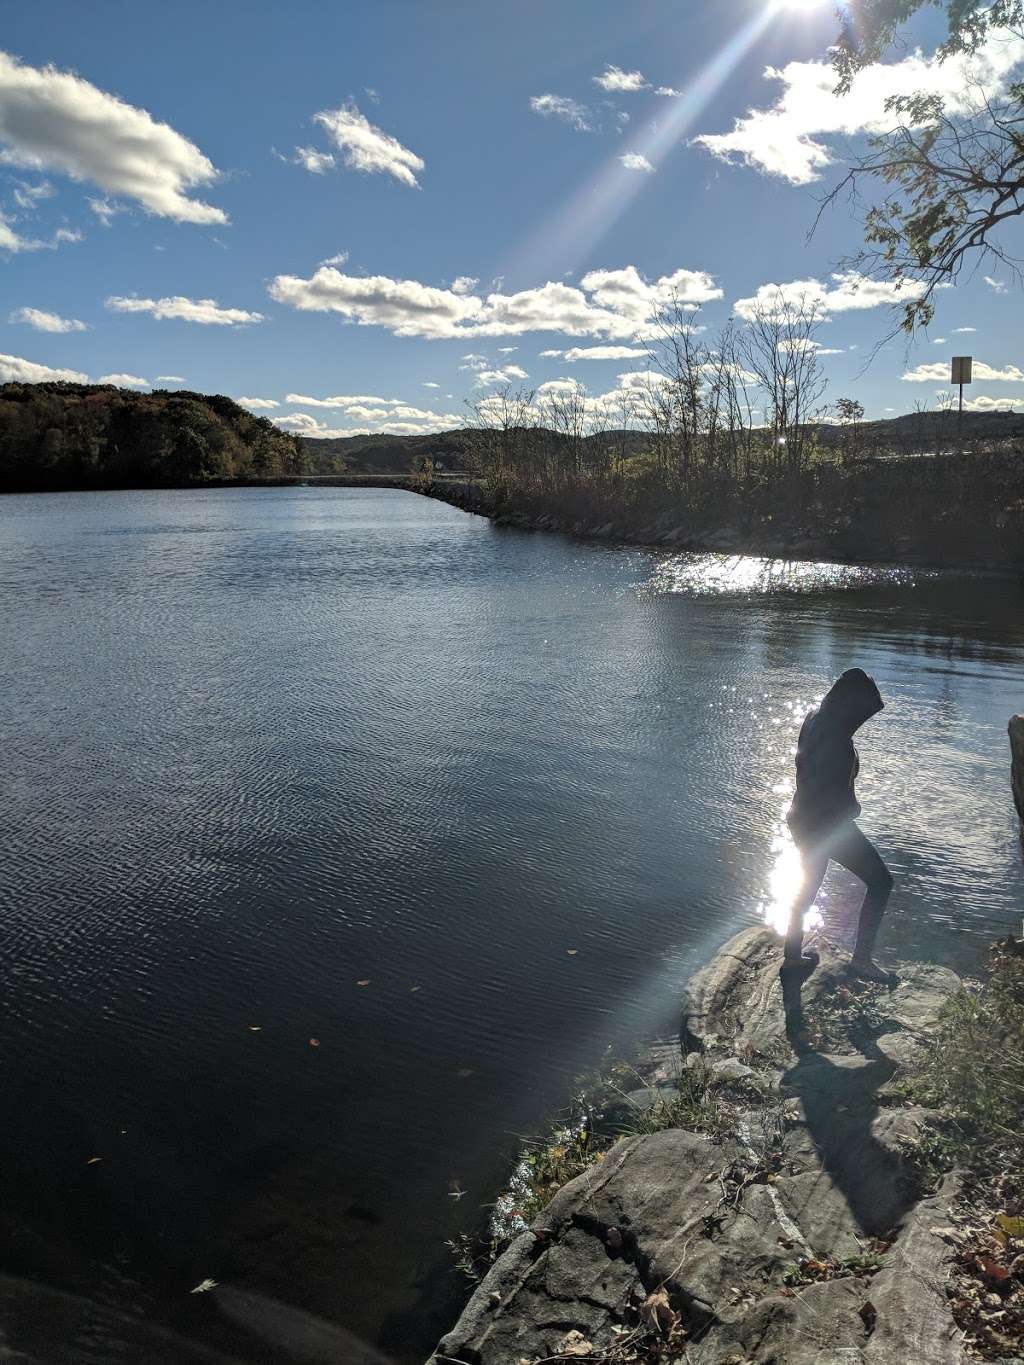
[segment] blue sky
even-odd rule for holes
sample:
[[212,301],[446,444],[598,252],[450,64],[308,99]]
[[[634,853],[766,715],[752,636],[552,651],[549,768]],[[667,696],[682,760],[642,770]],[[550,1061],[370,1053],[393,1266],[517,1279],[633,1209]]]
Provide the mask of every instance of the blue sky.
[[[939,296],[936,323],[910,349],[899,339],[860,371],[892,320],[882,293],[834,274],[859,237],[849,212],[829,213],[811,243],[806,238],[818,201],[891,88],[940,88],[955,98],[963,73],[927,61],[941,34],[936,16],[920,23],[893,71],[869,71],[843,106],[833,96],[824,53],[836,30],[832,4],[810,0],[519,0],[513,8],[467,0],[377,0],[372,4],[180,3],[173,9],[99,1],[8,9],[0,49],[0,377],[45,378],[49,369],[263,400],[260,410],[294,431],[428,430],[449,425],[505,376],[534,387],[571,377],[597,396],[622,389],[622,375],[643,370],[644,317],[672,290],[701,307],[697,323],[713,330],[767,286],[799,286],[819,302],[830,398],[859,396],[873,416],[935,402],[951,354],[974,354],[983,370],[970,395],[980,406],[1024,404],[1016,288],[1005,272],[987,265]],[[1009,38],[982,55],[988,88],[1003,86],[1024,55]]]

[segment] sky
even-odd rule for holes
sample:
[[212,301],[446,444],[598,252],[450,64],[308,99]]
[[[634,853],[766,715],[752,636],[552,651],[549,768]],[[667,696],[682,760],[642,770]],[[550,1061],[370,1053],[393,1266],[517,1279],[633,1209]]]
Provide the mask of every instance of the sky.
[[[861,73],[849,97],[837,97],[826,52],[837,31],[833,0],[521,0],[511,7],[480,0],[352,0],[155,5],[98,0],[7,8],[0,38],[0,380],[63,378],[225,393],[290,430],[319,435],[448,429],[506,381],[539,390],[570,381],[605,403],[642,382],[653,313],[673,294],[689,307],[704,339],[780,289],[815,301],[829,400],[854,396],[877,418],[940,402],[954,353],[976,357],[968,407],[1024,410],[1019,289],[1004,267],[982,266],[936,296],[936,318],[927,333],[875,347],[893,329],[892,293],[842,267],[860,243],[859,225],[845,205],[828,213],[808,241],[820,198],[841,177],[844,158],[881,119],[886,94],[929,88],[958,98],[965,71],[930,59],[942,35],[939,14],[926,13],[884,64]],[[1024,70],[1024,45],[1006,35],[990,42],[971,73],[995,94]]]

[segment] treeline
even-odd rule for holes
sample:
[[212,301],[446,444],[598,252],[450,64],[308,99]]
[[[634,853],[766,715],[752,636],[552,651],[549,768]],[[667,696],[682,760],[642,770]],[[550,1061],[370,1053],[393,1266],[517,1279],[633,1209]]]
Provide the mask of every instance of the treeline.
[[[620,391],[592,396],[575,379],[562,379],[533,390],[507,387],[478,400],[475,430],[467,432],[466,467],[483,481],[495,506],[528,523],[545,517],[578,530],[635,536],[640,528],[654,537],[782,552],[799,546],[848,558],[924,557],[933,562],[1024,563],[1024,456],[1019,439],[986,440],[959,435],[956,413],[916,414],[886,435],[889,453],[879,452],[880,424],[865,424],[863,407],[851,398],[827,404],[816,309],[778,298],[709,339],[688,309],[665,308],[649,342],[647,369],[623,377]],[[1009,435],[1016,422],[1009,418],[998,426]]]
[[308,461],[297,437],[280,431],[266,418],[254,416],[227,397],[180,390],[136,393],[106,385],[8,383],[0,386],[0,490],[33,491],[79,488],[181,486],[226,479],[271,478],[305,473]]

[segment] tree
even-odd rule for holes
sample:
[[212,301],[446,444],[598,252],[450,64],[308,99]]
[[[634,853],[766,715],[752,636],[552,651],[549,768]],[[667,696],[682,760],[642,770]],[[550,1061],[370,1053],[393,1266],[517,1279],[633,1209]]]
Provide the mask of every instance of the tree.
[[780,290],[777,296],[761,302],[752,311],[737,343],[743,366],[764,401],[764,418],[776,456],[774,464],[791,475],[801,473],[812,445],[808,424],[820,419],[824,411],[822,401],[827,385],[815,335],[821,322],[820,306],[812,297],[790,297]]
[[841,448],[843,460],[849,462],[855,460],[861,455],[863,446],[861,425],[865,415],[864,405],[853,398],[838,398],[834,405],[835,411],[841,430],[842,443]]
[[[964,89],[952,99],[911,91],[887,100],[892,127],[871,137],[868,153],[852,162],[847,175],[825,200],[828,204],[847,191],[860,201],[862,188],[883,187],[883,198],[864,207],[865,248],[853,262],[866,273],[908,286],[900,304],[901,326],[909,332],[932,319],[934,289],[955,279],[965,264],[991,255],[1017,269],[1002,228],[1024,213],[1024,81],[994,91],[965,75]],[[851,0],[833,56],[841,93],[847,93],[861,68],[879,59],[896,39],[899,26],[932,0]],[[949,35],[938,54],[941,61],[973,53],[1000,30],[1024,39],[1024,0],[945,0]]]

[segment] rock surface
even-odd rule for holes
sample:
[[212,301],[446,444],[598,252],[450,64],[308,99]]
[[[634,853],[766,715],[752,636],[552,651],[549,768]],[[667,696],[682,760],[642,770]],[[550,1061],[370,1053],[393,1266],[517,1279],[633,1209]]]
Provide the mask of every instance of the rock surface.
[[[663,1289],[685,1340],[687,1365],[944,1365],[961,1359],[960,1339],[946,1303],[944,1258],[949,1249],[933,1232],[954,1194],[952,1182],[921,1202],[901,1145],[914,1137],[925,1111],[907,1107],[885,1108],[878,1100],[959,978],[942,968],[908,967],[897,990],[849,985],[835,950],[822,942],[820,964],[804,986],[806,1030],[795,1054],[786,1036],[779,978],[779,940],[759,926],[738,934],[690,984],[683,1007],[681,1052],[673,1058],[676,1082],[685,1089],[700,1074],[712,1117],[697,1132],[677,1127],[625,1138],[563,1189],[490,1269],[454,1329],[441,1341],[433,1362],[507,1365],[587,1355],[626,1360],[621,1343],[644,1326],[644,1302]],[[657,1059],[658,1087],[666,1085],[668,1065],[663,1049]],[[684,1359],[681,1346],[663,1358]]]

